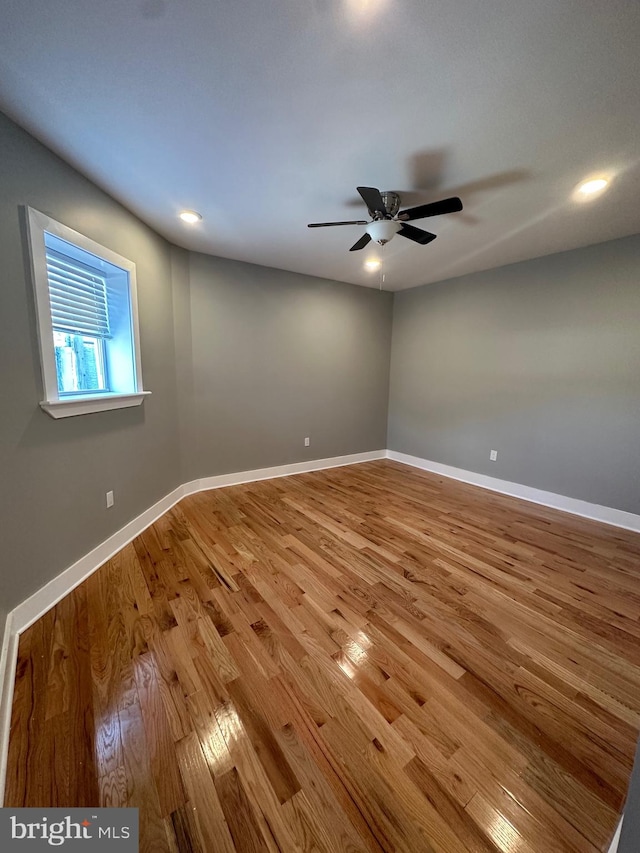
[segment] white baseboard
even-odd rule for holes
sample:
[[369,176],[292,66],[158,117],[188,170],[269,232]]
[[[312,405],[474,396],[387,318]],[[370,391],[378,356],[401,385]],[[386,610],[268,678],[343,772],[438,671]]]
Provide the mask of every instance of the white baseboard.
[[199,479],[179,486],[42,587],[8,614],[5,626],[0,658],[0,806],[3,801],[12,703],[19,635],[113,556],[185,496],[201,491],[354,464],[386,458],[495,491],[592,519],[640,532],[640,516],[614,509],[600,506],[478,474],[394,451],[380,450],[296,463]]
[[12,611],[13,623],[12,630],[19,634],[24,631],[108,560],[178,502],[184,495],[183,486],[180,486],[146,510],[46,584],[19,605]]
[[185,496],[201,491],[348,465],[385,458],[386,450],[367,452],[314,460],[199,479],[179,486],[54,578],[9,613],[4,628],[0,658],[0,807],[3,803],[14,683],[20,634],[36,621],[63,598]]
[[19,637],[18,633],[13,630],[12,614],[10,612],[6,618],[2,639],[2,646],[0,652],[0,790],[0,807],[4,801],[4,791],[6,778],[9,736],[10,729]]
[[308,461],[199,479],[179,486],[46,584],[12,611],[12,630],[20,634],[81,583],[108,560],[184,497],[197,492],[257,481],[287,476],[300,473],[337,467],[385,458],[386,450],[368,452]]
[[288,464],[269,468],[265,468],[230,474],[214,476],[193,481],[184,485],[185,495],[191,494],[199,491],[216,489],[228,486],[288,476],[296,474],[338,467],[386,458],[387,450],[379,450],[348,455]]
[[620,837],[622,826],[622,817],[619,822],[615,833],[611,843],[608,853],[617,853]]
[[590,519],[640,533],[640,515],[604,506],[594,504],[573,498],[476,473],[391,450],[387,450],[387,458],[424,470],[500,493]]

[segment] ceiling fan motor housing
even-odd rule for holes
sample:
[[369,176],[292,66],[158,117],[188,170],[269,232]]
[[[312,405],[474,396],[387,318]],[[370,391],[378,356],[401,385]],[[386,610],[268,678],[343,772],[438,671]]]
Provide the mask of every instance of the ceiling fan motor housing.
[[[388,217],[394,217],[398,213],[400,206],[400,197],[396,192],[390,191],[381,191],[380,195],[381,195]],[[373,217],[375,218],[376,214],[374,212]]]

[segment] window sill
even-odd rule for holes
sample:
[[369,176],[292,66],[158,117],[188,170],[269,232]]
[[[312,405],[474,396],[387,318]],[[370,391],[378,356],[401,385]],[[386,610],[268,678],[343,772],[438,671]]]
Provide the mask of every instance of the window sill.
[[130,394],[105,394],[89,396],[65,398],[53,401],[44,401],[40,403],[41,408],[54,419],[137,406],[141,405],[145,397],[150,395],[151,391],[143,391]]

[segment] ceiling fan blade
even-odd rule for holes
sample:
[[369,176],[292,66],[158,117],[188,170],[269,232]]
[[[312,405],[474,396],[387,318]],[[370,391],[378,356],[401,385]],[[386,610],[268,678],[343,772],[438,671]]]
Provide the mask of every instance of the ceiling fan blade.
[[399,231],[397,233],[402,236],[422,245],[425,245],[433,241],[437,235],[423,230],[407,224],[403,224]]
[[308,228],[327,227],[331,226],[354,225],[364,225],[368,224],[368,220],[359,220],[355,221],[340,221],[334,222],[314,223],[308,224]]
[[461,200],[457,197],[453,197],[436,202],[429,203],[401,211],[398,215],[399,221],[409,221],[439,215],[461,211],[463,207]]
[[371,240],[371,236],[367,233],[365,233],[350,249],[349,251],[355,251],[363,249]]
[[377,188],[367,187],[357,187],[357,191],[361,196],[367,207],[372,213],[379,213],[385,217],[388,215],[380,192]]

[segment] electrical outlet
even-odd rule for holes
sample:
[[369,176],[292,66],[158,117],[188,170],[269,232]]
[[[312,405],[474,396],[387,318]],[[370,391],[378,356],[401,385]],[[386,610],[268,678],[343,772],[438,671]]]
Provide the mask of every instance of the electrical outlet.
[[496,461],[497,459],[497,450],[491,450],[490,453],[490,461]]
[[109,508],[113,507],[114,503],[114,492],[111,490],[106,492],[106,507]]
[[310,439],[309,437],[305,437],[304,441],[304,445],[305,447],[309,447],[310,445]]

